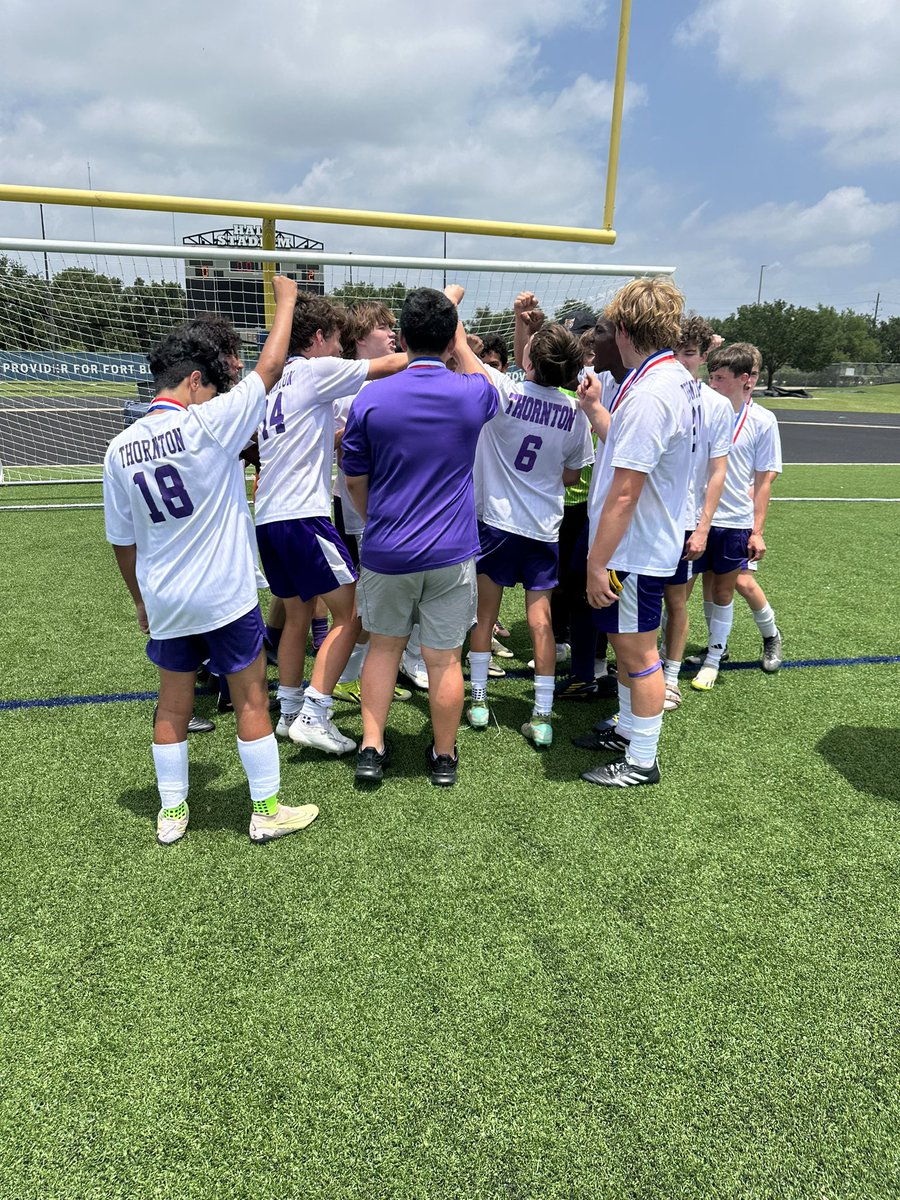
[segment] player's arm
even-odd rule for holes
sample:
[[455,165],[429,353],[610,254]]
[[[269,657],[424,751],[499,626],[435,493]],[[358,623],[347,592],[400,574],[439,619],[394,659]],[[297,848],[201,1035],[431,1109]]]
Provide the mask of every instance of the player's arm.
[[578,402],[590,422],[592,432],[597,436],[599,440],[605,443],[610,423],[610,413],[602,403],[602,386],[599,378],[595,375],[586,373],[580,382],[577,391]]
[[[493,381],[488,370],[468,344],[466,333],[463,322],[459,319],[454,337],[453,352],[461,373],[468,374],[481,374],[493,385]],[[464,288],[457,284],[449,284],[443,290],[444,294],[458,307],[464,293]]]
[[587,561],[587,597],[591,606],[597,608],[606,607],[616,602],[617,596],[610,586],[608,576],[608,564],[631,522],[646,478],[646,473],[627,468],[617,466],[599,518],[597,534],[589,551]]
[[779,473],[775,471],[756,471],[754,477],[754,522],[752,531],[748,540],[748,553],[751,560],[756,561],[761,560],[766,551],[763,533],[771,492],[772,484]]
[[368,369],[366,377],[367,381],[389,377],[406,368],[408,361],[406,353],[398,352],[368,360]]
[[528,353],[528,345],[532,336],[544,321],[544,314],[540,311],[538,298],[532,292],[521,292],[516,298],[513,305],[515,323],[513,355],[514,361],[525,370],[530,369],[530,357]]
[[150,632],[145,607],[136,576],[136,568],[137,548],[135,544],[129,545],[114,545],[113,549],[119,570],[134,602],[139,626],[144,633]]
[[254,370],[262,379],[267,393],[281,377],[288,351],[293,314],[297,293],[296,282],[285,277],[276,275],[272,280],[272,284],[276,306],[273,323]]
[[563,468],[562,480],[565,488],[571,487],[579,482],[581,475],[581,468]]
[[345,476],[346,485],[354,508],[363,520],[367,520],[367,508],[369,488],[369,475]]
[[706,493],[702,511],[696,527],[688,541],[684,558],[693,562],[705,552],[709,532],[713,518],[720,501],[727,471],[728,455],[724,455],[709,459]]

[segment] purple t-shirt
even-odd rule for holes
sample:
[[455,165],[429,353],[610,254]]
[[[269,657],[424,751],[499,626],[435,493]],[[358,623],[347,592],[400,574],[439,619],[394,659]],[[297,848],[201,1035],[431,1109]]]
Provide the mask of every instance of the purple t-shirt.
[[385,380],[372,382],[358,394],[350,410],[342,442],[342,469],[347,477],[368,475],[368,511],[361,549],[361,565],[380,574],[406,574],[465,562],[479,552],[472,474],[478,438],[483,425],[495,415],[499,401],[498,392],[483,374],[453,374],[438,358],[415,359],[408,369]]

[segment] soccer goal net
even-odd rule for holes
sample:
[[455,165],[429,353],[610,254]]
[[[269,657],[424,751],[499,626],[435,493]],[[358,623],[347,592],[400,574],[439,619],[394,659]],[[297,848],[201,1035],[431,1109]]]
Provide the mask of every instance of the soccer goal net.
[[208,310],[222,313],[232,319],[242,338],[245,364],[251,368],[265,335],[264,262],[297,280],[299,285],[346,306],[364,300],[381,300],[397,313],[410,288],[458,283],[467,289],[460,311],[471,333],[504,335],[512,351],[513,300],[520,291],[535,292],[548,319],[566,319],[577,309],[598,316],[611,294],[626,280],[637,275],[669,273],[671,268],[617,267],[575,264],[388,258],[200,246],[160,247],[0,240],[0,475],[5,485],[59,484],[97,480],[108,441],[126,425],[142,416],[153,393],[146,355],[152,344],[181,321]]

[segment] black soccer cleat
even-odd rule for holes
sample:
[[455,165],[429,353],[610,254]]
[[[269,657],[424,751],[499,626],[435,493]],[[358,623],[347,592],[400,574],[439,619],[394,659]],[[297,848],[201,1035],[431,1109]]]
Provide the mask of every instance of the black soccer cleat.
[[594,751],[601,751],[619,754],[626,753],[630,745],[630,740],[623,737],[618,733],[615,727],[603,727],[599,728],[595,727],[587,733],[572,738],[572,743],[579,748]]
[[555,698],[559,700],[586,700],[596,698],[598,693],[598,681],[592,680],[586,682],[575,676],[570,675],[559,679],[556,684],[554,690]]
[[581,777],[584,781],[601,786],[614,787],[638,786],[659,783],[660,773],[656,761],[650,768],[644,768],[629,762],[625,757],[613,762],[601,765],[583,773]]

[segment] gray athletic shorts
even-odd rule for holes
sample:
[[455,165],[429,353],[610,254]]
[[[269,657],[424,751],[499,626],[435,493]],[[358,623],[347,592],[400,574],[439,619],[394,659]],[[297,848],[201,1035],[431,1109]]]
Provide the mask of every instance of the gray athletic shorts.
[[403,637],[409,635],[415,622],[420,624],[422,645],[441,651],[461,647],[468,632],[475,623],[477,612],[477,592],[475,558],[462,563],[410,574],[394,575],[380,574],[361,567],[357,588],[357,607],[364,629],[369,632],[391,637]]

